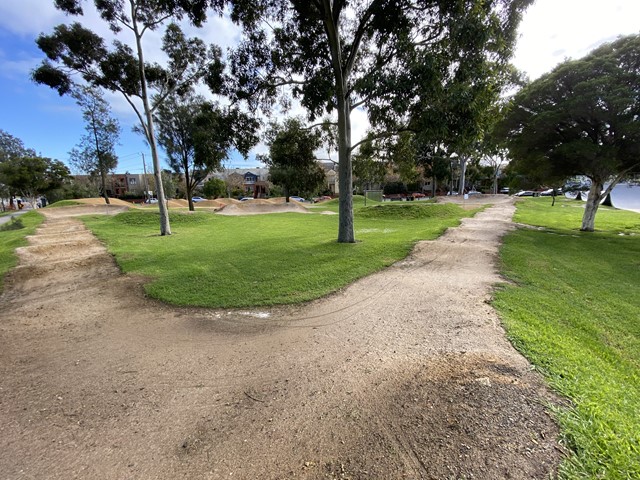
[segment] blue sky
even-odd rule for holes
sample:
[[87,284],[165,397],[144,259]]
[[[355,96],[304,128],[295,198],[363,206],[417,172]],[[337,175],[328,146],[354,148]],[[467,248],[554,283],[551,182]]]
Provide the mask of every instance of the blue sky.
[[[35,44],[35,40],[40,32],[50,33],[55,25],[69,20],[53,8],[51,0],[1,0],[0,6],[0,128],[23,140],[26,146],[34,149],[41,155],[58,159],[66,162],[69,150],[75,146],[83,132],[83,123],[80,110],[71,98],[61,97],[47,87],[36,85],[30,81],[29,72],[38,65],[43,56]],[[520,38],[514,63],[533,80],[567,58],[579,58],[603,42],[613,40],[619,35],[640,32],[640,0],[537,0],[527,13],[520,28]],[[148,148],[140,136],[130,131],[136,120],[131,110],[117,97],[111,95],[112,108],[122,127],[121,143],[118,147],[119,163],[118,171],[142,172],[142,153],[147,159],[147,166],[151,165]],[[238,39],[238,31],[224,19],[214,19],[200,32],[207,42],[214,42],[224,47],[231,45]],[[354,140],[367,129],[364,112],[357,112],[354,118]],[[252,157],[247,161],[236,155],[228,164],[232,167],[249,167],[258,165]],[[85,19],[86,25],[106,34],[104,26],[92,15]],[[149,45],[156,44],[155,38],[149,38]]]

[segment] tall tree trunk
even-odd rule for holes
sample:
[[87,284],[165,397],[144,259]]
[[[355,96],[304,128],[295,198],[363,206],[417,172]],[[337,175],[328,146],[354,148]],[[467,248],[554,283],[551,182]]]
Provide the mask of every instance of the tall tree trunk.
[[106,174],[104,158],[100,148],[100,143],[98,137],[97,131],[96,120],[94,115],[94,111],[91,111],[91,126],[93,133],[94,141],[96,149],[97,163],[100,174],[101,180],[101,185],[103,197],[105,200],[106,204],[111,204],[106,190]]
[[132,21],[136,43],[139,65],[140,80],[142,93],[142,99],[145,112],[147,125],[143,126],[151,151],[154,171],[154,175],[160,215],[160,236],[171,235],[169,219],[169,215],[162,182],[162,172],[160,164],[154,132],[153,117],[149,101],[144,62],[144,58],[141,40],[142,36],[139,30],[136,8],[136,1],[130,0]]
[[338,140],[339,154],[338,175],[340,196],[339,197],[339,220],[338,243],[355,243],[353,215],[353,195],[351,153],[350,151],[351,143],[351,132],[350,115],[348,102],[343,95],[338,95]]
[[329,0],[324,0],[324,24],[331,52],[332,66],[334,74],[334,82],[337,101],[338,119],[338,174],[339,196],[339,220],[338,243],[355,243],[353,216],[353,196],[351,153],[351,138],[350,103],[348,99],[347,76],[343,67],[342,50],[339,29],[339,16],[334,18],[333,8]]
[[594,232],[595,218],[599,206],[602,199],[603,181],[599,179],[592,179],[592,181],[587,201],[585,206],[585,210],[582,221],[581,231]]
[[189,211],[195,211],[192,198],[193,192],[189,171],[188,161],[183,161],[183,165],[185,177],[185,185],[188,202]]
[[102,193],[105,200],[106,204],[110,204],[110,201],[107,192],[106,183],[107,185],[106,171],[105,173],[104,169],[100,169],[101,183]]
[[466,174],[466,158],[460,157],[460,164],[461,168],[460,179],[459,193],[464,196],[465,192],[465,188],[466,180],[465,176]]

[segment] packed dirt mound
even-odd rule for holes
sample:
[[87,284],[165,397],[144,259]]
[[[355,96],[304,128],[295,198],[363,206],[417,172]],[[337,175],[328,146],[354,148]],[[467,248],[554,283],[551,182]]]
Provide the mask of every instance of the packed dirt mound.
[[[38,211],[50,218],[61,218],[75,216],[90,215],[95,214],[114,215],[136,207],[132,204],[120,200],[109,205],[105,204],[103,199],[101,204],[86,202],[79,202],[84,204],[82,205],[47,208]],[[89,199],[80,199],[84,201]]]
[[[268,202],[275,204],[281,204],[286,203],[286,197],[274,197],[269,199],[268,198]],[[302,205],[302,203],[291,198],[288,200],[292,203],[294,203]]]
[[[221,203],[214,200],[205,200],[198,202],[193,202],[195,208],[219,208],[223,205]],[[170,199],[169,202],[169,208],[188,208],[188,201],[185,199]]]
[[221,208],[227,204],[222,203],[217,200],[205,200],[198,202],[194,203],[194,207],[197,208]]
[[187,200],[183,199],[172,199],[167,202],[169,208],[188,208],[188,204]]
[[271,205],[275,203],[269,199],[249,199],[251,200],[246,200],[239,203],[236,205]]
[[234,198],[217,198],[215,201],[225,205],[238,204],[244,203]]
[[[103,197],[96,197],[94,198],[89,198],[75,199],[74,201],[82,204],[91,205],[103,206],[107,205]],[[109,198],[110,205],[114,206],[135,207],[136,205],[132,203],[116,198]]]
[[223,215],[251,215],[277,213],[285,213],[289,212],[300,213],[311,213],[303,206],[296,202],[276,204],[272,203],[267,200],[252,200],[239,203],[240,204],[231,204],[226,206],[216,213]]

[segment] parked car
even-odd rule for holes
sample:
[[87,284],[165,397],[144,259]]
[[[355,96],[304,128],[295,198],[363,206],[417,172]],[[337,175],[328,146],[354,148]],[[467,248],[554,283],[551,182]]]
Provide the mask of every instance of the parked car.
[[539,195],[542,196],[551,196],[554,194],[554,190],[555,189],[551,188],[540,192]]
[[534,197],[532,196],[537,196],[536,193],[536,192],[528,190],[522,190],[515,194],[515,196],[522,197],[529,196]]
[[401,194],[397,193],[399,194],[389,194],[383,195],[383,199],[385,200],[392,201],[402,201],[406,200],[406,196],[405,194]]
[[202,197],[198,196],[194,196],[193,198],[192,196],[192,201],[197,203],[198,202],[205,201],[206,199]]
[[499,193],[504,194],[508,194],[510,191],[509,187],[504,187],[499,190]]
[[145,203],[152,204],[154,204],[158,203],[158,199],[156,198],[150,198],[146,200]]
[[289,199],[292,200],[299,202],[305,202],[305,199],[301,197],[297,196],[290,196]]
[[252,197],[242,197],[238,200],[242,202],[253,200],[255,199]]

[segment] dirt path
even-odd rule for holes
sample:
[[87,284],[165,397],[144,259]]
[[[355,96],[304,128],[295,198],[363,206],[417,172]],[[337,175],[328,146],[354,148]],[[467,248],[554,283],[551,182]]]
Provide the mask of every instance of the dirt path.
[[524,359],[507,343],[495,312],[487,305],[492,285],[500,281],[494,266],[499,238],[510,228],[513,206],[508,202],[494,206],[435,241],[421,243],[410,258],[385,271],[362,280],[328,298],[294,309],[236,312],[172,308],[145,298],[138,280],[122,275],[102,246],[67,209],[49,210],[46,222],[20,253],[21,263],[7,281],[0,310],[0,478],[5,479],[154,479],[183,478],[230,479],[454,479],[549,478],[559,461],[555,426],[543,409],[550,396]]

